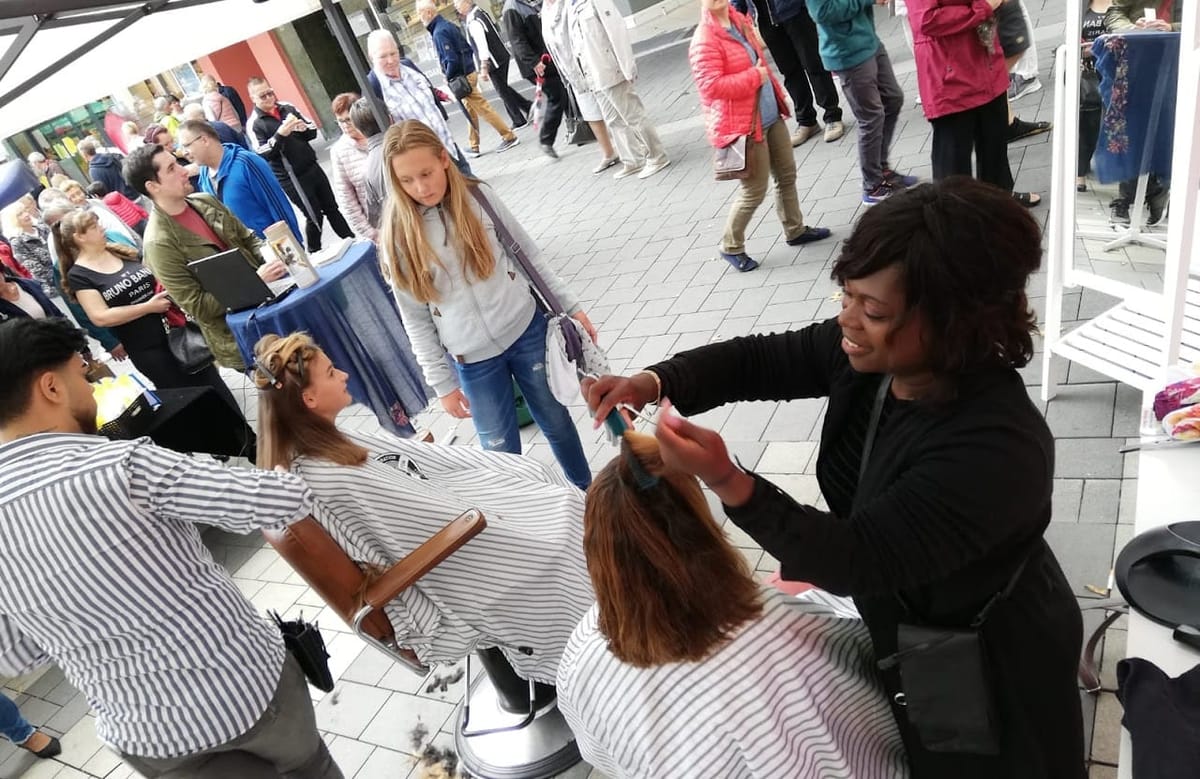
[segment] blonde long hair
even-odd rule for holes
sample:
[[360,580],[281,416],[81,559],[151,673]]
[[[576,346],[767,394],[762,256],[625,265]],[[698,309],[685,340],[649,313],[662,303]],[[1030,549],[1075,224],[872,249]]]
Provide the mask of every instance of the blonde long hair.
[[311,379],[311,362],[321,351],[306,333],[298,332],[283,337],[273,334],[265,335],[255,344],[253,380],[259,391],[259,428],[257,465],[264,469],[272,469],[277,466],[290,467],[295,457],[302,456],[318,457],[340,465],[363,465],[369,452],[345,436],[333,422],[311,411],[304,403],[303,394]]
[[[382,223],[381,242],[385,251],[393,284],[421,303],[437,302],[438,296],[434,283],[434,268],[444,266],[426,237],[420,206],[403,189],[391,163],[397,155],[425,147],[442,160],[449,155],[440,139],[427,125],[415,120],[407,120],[387,128],[383,143],[383,155],[390,191]],[[465,278],[484,281],[495,271],[496,263],[483,223],[472,205],[473,198],[467,187],[478,185],[478,180],[466,178],[451,161],[446,170],[448,189],[442,204],[453,226],[449,240],[462,259]]]

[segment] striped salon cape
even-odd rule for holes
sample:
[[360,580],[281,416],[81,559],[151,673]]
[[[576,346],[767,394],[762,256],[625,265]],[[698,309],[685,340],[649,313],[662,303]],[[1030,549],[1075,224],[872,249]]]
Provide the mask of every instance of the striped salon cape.
[[868,632],[859,620],[841,618],[824,605],[787,597],[773,590],[764,590],[764,613],[704,661],[642,669],[623,664],[608,651],[606,638],[598,631],[598,608],[591,609],[576,629],[564,653],[558,676],[558,705],[575,734],[583,757],[610,779],[695,779],[702,776],[726,779],[902,779],[909,774],[902,743],[874,669]]
[[306,480],[315,495],[313,516],[354,560],[387,568],[437,532],[446,522],[470,508],[479,508],[487,519],[487,528],[384,608],[402,645],[412,648],[424,663],[454,663],[478,647],[496,646],[503,651],[521,676],[552,684],[565,643],[594,599],[582,551],[582,520],[585,495],[555,471],[532,459],[514,455],[410,441],[383,435],[349,434],[352,439],[369,450],[372,457],[363,466],[340,466],[321,459],[299,458],[292,469]]

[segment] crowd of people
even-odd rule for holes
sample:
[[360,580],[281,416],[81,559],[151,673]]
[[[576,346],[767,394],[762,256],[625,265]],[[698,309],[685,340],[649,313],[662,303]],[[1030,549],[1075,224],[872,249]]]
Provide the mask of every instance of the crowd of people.
[[[492,188],[472,174],[482,117],[511,149],[531,107],[516,90],[498,90],[510,123],[486,103],[479,80],[505,81],[510,61],[546,91],[539,146],[550,159],[566,112],[595,128],[602,156],[593,173],[647,179],[671,164],[637,91],[637,68],[621,16],[608,0],[506,0],[500,19],[460,0],[461,30],[424,0],[416,8],[433,41],[449,95],[420,70],[385,29],[367,36],[372,96],[339,94],[330,106],[343,135],[331,146],[332,182],[316,161],[316,124],[259,77],[247,82],[252,112],[206,75],[198,115],[168,97],[114,179],[111,154],[90,146],[91,187],[47,177],[43,191],[5,210],[0,319],[0,559],[0,674],[19,674],[53,661],[89,700],[101,739],[143,776],[341,778],[316,725],[303,674],[278,635],[203,548],[197,524],[246,533],[312,518],[366,571],[389,568],[464,509],[481,508],[488,527],[384,608],[399,641],[425,663],[450,663],[484,648],[556,699],[586,759],[609,776],[1084,779],[1083,723],[1075,681],[1083,628],[1073,595],[1043,534],[1050,520],[1054,440],[1016,372],[1032,358],[1036,318],[1025,292],[1043,251],[1031,193],[1015,192],[1005,154],[1009,71],[991,0],[949,7],[907,0],[922,104],[933,129],[933,184],[892,169],[889,154],[903,95],[875,29],[872,3],[703,0],[688,56],[714,149],[745,143],[745,169],[720,242],[719,258],[744,273],[759,266],[745,251],[745,231],[772,178],[784,240],[792,247],[832,237],[830,229],[807,224],[799,207],[794,147],[821,133],[832,144],[845,132],[834,76],[857,123],[864,212],[832,264],[843,307],[837,317],[786,333],[735,338],[686,351],[630,375],[584,375],[580,389],[597,426],[657,404],[652,431],[621,434],[614,458],[593,478],[576,425],[546,376],[547,318],[531,285],[545,285],[585,339],[599,339],[582,303]],[[422,374],[446,413],[474,424],[480,449],[345,431],[337,420],[351,403],[347,373],[306,333],[267,334],[244,356],[225,321],[226,310],[187,264],[232,249],[267,283],[288,273],[265,249],[264,229],[281,221],[315,252],[326,220],[335,233],[373,242]],[[89,337],[160,387],[209,386],[238,409],[217,367],[243,373],[259,390],[255,469],[230,467],[135,440],[97,437]],[[815,470],[826,507],[803,504],[732,459],[721,436],[682,417],[737,401],[828,398]],[[963,679],[987,697],[991,718],[931,721],[922,679],[900,671],[913,648],[901,639],[910,626],[976,632],[982,676]],[[783,580],[815,586],[797,599],[759,582],[722,532],[702,489],[714,494],[726,515],[779,561]],[[181,322],[197,325],[216,362],[190,373],[167,346],[167,332]],[[521,455],[514,385],[552,448],[558,469]],[[0,732],[42,758],[60,749],[0,699]],[[457,100],[470,121],[467,147],[457,144],[443,104]],[[988,746],[945,745],[970,728],[986,731]],[[935,75],[950,66],[964,73],[954,84]]]

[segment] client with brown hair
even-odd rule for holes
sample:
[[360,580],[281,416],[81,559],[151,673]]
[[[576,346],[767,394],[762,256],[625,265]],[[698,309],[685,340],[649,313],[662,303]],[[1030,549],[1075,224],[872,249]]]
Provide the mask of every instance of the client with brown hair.
[[908,776],[901,740],[870,662],[870,641],[865,627],[825,593],[814,591],[805,602],[756,584],[743,557],[729,544],[712,516],[695,477],[664,467],[655,438],[627,431],[620,454],[602,470],[589,489],[584,520],[584,550],[597,601],[571,636],[558,670],[558,705],[574,732],[583,757],[608,777],[811,777],[853,779],[896,779]]
[[254,380],[259,388],[259,467],[284,467],[303,477],[314,494],[313,516],[351,558],[363,565],[386,569],[436,533],[448,520],[473,507],[485,514],[488,527],[384,608],[400,642],[426,663],[454,663],[476,649],[498,647],[521,678],[552,684],[566,640],[593,600],[582,553],[583,494],[555,470],[523,456],[404,440],[383,434],[350,433],[336,427],[336,416],[353,402],[347,390],[347,374],[337,369],[306,334],[266,335],[255,346]]

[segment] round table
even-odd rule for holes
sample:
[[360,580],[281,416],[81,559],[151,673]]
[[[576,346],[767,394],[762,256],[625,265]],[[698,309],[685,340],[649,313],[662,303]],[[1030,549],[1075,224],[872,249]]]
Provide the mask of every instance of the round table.
[[348,390],[354,399],[371,408],[383,428],[405,437],[414,433],[409,417],[424,409],[432,393],[425,385],[395,303],[379,269],[375,245],[366,241],[355,241],[340,259],[317,267],[319,282],[306,288],[295,289],[281,299],[250,310],[227,315],[226,319],[247,366],[253,366],[253,345],[266,334],[286,335],[299,331],[306,331],[337,367],[349,374]]

